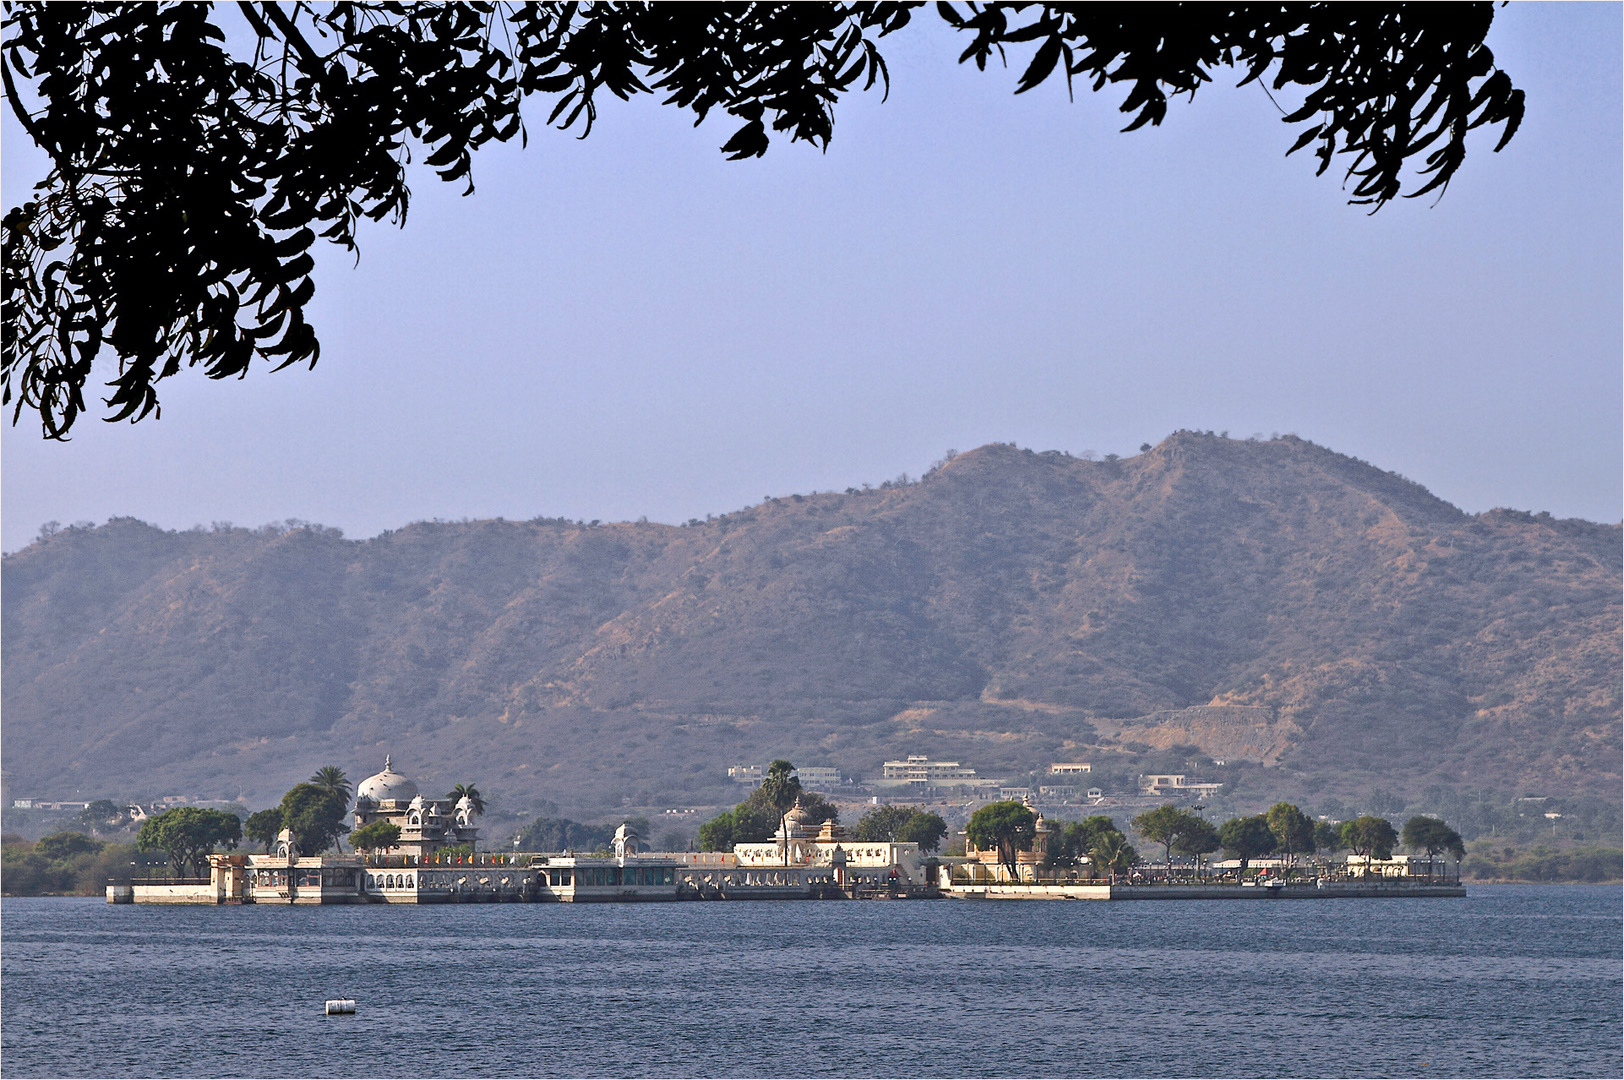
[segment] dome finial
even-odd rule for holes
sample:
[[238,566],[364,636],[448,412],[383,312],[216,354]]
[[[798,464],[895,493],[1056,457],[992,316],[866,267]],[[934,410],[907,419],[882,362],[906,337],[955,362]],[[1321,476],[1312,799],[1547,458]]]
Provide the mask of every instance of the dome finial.
[[387,772],[391,770],[391,755],[386,754],[386,758],[383,771]]

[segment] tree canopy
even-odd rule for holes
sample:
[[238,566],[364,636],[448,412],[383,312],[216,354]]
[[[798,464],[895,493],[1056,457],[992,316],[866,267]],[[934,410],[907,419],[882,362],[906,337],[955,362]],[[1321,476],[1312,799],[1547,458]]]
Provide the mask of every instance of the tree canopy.
[[402,831],[397,824],[382,820],[376,820],[352,832],[349,837],[352,847],[358,851],[367,851],[386,850],[398,843]]
[[1276,849],[1277,841],[1264,814],[1249,817],[1232,819],[1224,823],[1219,830],[1220,844],[1230,856],[1241,860],[1240,873],[1244,875],[1251,859],[1269,854]]
[[282,812],[279,806],[252,813],[243,824],[243,833],[249,839],[259,842],[267,853],[282,829]]
[[864,814],[852,828],[852,839],[863,842],[888,842],[917,843],[922,851],[935,851],[947,833],[947,824],[940,815],[911,807],[891,805],[878,807]]
[[1216,825],[1193,813],[1173,843],[1172,850],[1182,855],[1191,856],[1197,860],[1197,871],[1199,874],[1201,857],[1217,850],[1222,846]]
[[1272,807],[1265,815],[1270,831],[1276,842],[1276,849],[1286,855],[1288,871],[1296,854],[1310,854],[1316,849],[1314,822],[1298,807],[1292,803],[1281,802]]
[[697,840],[702,851],[729,851],[737,843],[759,843],[770,839],[778,830],[784,815],[799,801],[810,822],[819,824],[827,820],[839,821],[839,810],[821,795],[801,788],[798,778],[792,775],[794,767],[789,761],[780,759],[770,763],[764,782],[731,811],[725,811],[700,826]]
[[99,799],[92,802],[80,811],[77,821],[96,832],[100,832],[111,827],[122,827],[127,821],[127,810],[109,799]]
[[867,812],[852,826],[851,835],[854,840],[865,842],[887,842],[896,840],[898,832],[916,813],[915,808],[899,805],[888,805],[875,808]]
[[1418,815],[1408,820],[1402,829],[1402,842],[1407,848],[1433,856],[1447,851],[1457,862],[1465,857],[1465,847],[1461,835],[1441,819]]
[[[890,72],[877,42],[909,24],[920,2],[677,5],[662,3],[338,3],[318,5],[241,2],[233,7],[193,3],[16,3],[5,9],[2,72],[12,111],[52,164],[30,199],[4,216],[4,403],[37,416],[46,438],[64,438],[85,408],[85,390],[104,347],[116,357],[105,403],[111,421],[159,415],[158,382],[194,366],[214,380],[242,376],[257,358],[277,369],[317,362],[321,346],[304,312],[314,293],[312,246],[322,239],[354,251],[363,221],[406,221],[412,161],[472,191],[472,154],[487,143],[529,138],[522,103],[539,98],[549,126],[590,133],[601,97],[653,93],[697,120],[724,113],[737,125],[720,149],[731,160],[763,156],[773,135],[826,148],[834,132],[834,105],[853,88],[889,90]],[[1057,78],[1067,89],[1121,87],[1128,130],[1162,123],[1171,96],[1192,97],[1221,67],[1290,96],[1291,153],[1311,147],[1323,174],[1341,154],[1351,201],[1373,206],[1445,188],[1463,162],[1470,129],[1497,125],[1502,148],[1519,127],[1525,100],[1485,46],[1493,5],[937,4],[936,13],[967,41],[960,63],[1020,56],[1017,95]]]
[[978,849],[987,850],[996,849],[1002,862],[1013,877],[1017,876],[1016,853],[1030,848],[1036,837],[1036,817],[1032,810],[1020,803],[1012,800],[990,803],[976,810],[968,821],[966,833],[968,841]]
[[[1172,804],[1165,804],[1134,817],[1131,822],[1132,827],[1143,837],[1164,846],[1164,864],[1171,874],[1171,855],[1173,850],[1188,841],[1193,847],[1205,842],[1210,825],[1197,814]],[[1218,845],[1214,843],[1200,853],[1215,850]]]
[[175,870],[183,875],[189,866],[201,874],[206,870],[206,856],[220,845],[234,850],[242,836],[240,820],[233,814],[219,810],[182,805],[145,819],[137,835],[137,847],[143,851],[161,850],[167,854]]
[[1045,862],[1049,866],[1076,866],[1083,858],[1090,858],[1093,850],[1106,835],[1121,834],[1113,819],[1103,815],[1093,815],[1081,821],[1068,822],[1054,827],[1049,834]]
[[1094,867],[1105,872],[1113,878],[1119,875],[1125,875],[1140,861],[1137,851],[1122,833],[1113,829],[1099,835],[1089,853]]
[[[1374,815],[1365,815],[1342,824],[1340,832],[1343,846],[1347,847],[1353,854],[1371,859],[1391,859],[1393,847],[1398,843],[1398,835],[1387,819]],[[1369,872],[1368,862],[1365,871]]]
[[105,847],[104,843],[78,832],[63,832],[42,837],[34,846],[34,852],[49,860],[62,860],[76,855],[97,853]]
[[788,812],[802,792],[801,785],[792,763],[784,758],[770,762],[762,783],[755,793],[765,805],[775,810],[781,815]]
[[291,831],[299,852],[305,855],[316,855],[334,846],[339,837],[349,832],[349,827],[342,821],[348,809],[348,798],[341,793],[308,782],[297,784],[285,794],[280,809],[282,827]]

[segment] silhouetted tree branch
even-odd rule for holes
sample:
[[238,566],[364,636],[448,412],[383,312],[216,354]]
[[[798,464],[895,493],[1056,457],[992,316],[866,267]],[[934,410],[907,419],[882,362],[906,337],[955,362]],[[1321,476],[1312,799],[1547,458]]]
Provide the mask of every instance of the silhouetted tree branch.
[[[234,54],[212,4],[7,3],[3,44],[6,98],[25,129],[52,159],[49,175],[4,220],[4,403],[37,414],[46,438],[64,438],[85,408],[84,389],[105,346],[118,357],[105,400],[112,421],[159,415],[158,381],[199,365],[210,379],[241,377],[257,357],[277,368],[317,362],[321,347],[304,313],[314,293],[312,247],[319,237],[354,250],[362,219],[405,221],[410,201],[406,169],[416,153],[442,180],[472,182],[472,153],[489,142],[527,137],[520,104],[529,96],[548,102],[547,124],[590,133],[600,97],[656,93],[701,121],[717,110],[740,123],[720,148],[732,160],[764,155],[774,134],[825,148],[833,135],[835,101],[853,87],[889,89],[889,73],[876,41],[906,26],[920,4],[394,3],[275,4],[238,3],[252,55]],[[1402,193],[1405,164],[1421,154],[1417,195],[1444,188],[1462,163],[1469,129],[1499,124],[1502,147],[1521,121],[1524,101],[1485,45],[1492,5],[938,4],[939,17],[970,38],[960,62],[1030,51],[1014,92],[1026,93],[1060,72],[1068,86],[1126,84],[1127,130],[1162,122],[1170,95],[1191,95],[1222,66],[1304,96],[1285,121],[1302,128],[1288,153],[1313,145],[1323,173],[1343,153],[1352,201],[1378,207]]]

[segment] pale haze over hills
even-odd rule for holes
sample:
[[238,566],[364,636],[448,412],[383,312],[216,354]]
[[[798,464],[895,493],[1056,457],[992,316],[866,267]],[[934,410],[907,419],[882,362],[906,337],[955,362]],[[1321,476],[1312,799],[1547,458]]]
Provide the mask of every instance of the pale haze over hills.
[[1620,780],[1620,527],[1504,511],[1469,516],[1405,479],[1297,438],[1244,441],[1182,431],[1134,458],[1094,461],[996,443],[946,460],[921,480],[880,490],[787,496],[690,526],[492,520],[415,524],[359,542],[322,528],[167,532],[128,518],[52,534],[4,560],[4,765],[12,794],[194,794],[266,802],[329,761],[363,777],[388,753],[412,773],[446,783],[471,779],[513,807],[545,799],[580,808],[726,801],[726,766],[780,755],[874,777],[885,759],[913,752],[959,759],[991,775],[1020,775],[1056,760],[1089,759],[1117,777],[1170,757],[1273,794],[1443,788],[1616,796]]

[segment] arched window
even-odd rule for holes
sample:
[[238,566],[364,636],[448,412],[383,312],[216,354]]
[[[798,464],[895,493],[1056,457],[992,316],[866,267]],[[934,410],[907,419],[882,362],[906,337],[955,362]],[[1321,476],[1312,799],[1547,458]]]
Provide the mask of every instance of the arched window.
[[410,888],[414,887],[412,875],[406,875],[404,883],[405,887]]

